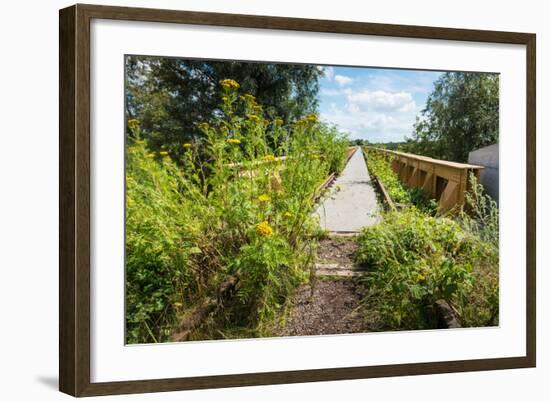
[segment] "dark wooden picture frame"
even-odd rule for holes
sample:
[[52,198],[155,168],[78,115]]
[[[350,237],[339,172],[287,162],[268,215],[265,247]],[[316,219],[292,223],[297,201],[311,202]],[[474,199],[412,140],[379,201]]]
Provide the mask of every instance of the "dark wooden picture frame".
[[[274,384],[382,377],[502,369],[536,367],[536,269],[535,262],[536,240],[536,158],[535,154],[536,134],[535,126],[536,116],[536,34],[381,24],[259,16],[84,5],[79,4],[60,10],[60,68],[59,72],[60,90],[59,119],[60,123],[59,210],[60,237],[59,350],[59,387],[62,392],[75,396],[85,396]],[[373,366],[273,372],[130,381],[91,383],[90,376],[91,353],[90,348],[90,137],[90,21],[95,18],[117,20],[175,23],[231,27],[255,28],[395,37],[517,44],[526,46],[527,98],[526,140],[527,144],[526,245],[526,356],[516,357]]]

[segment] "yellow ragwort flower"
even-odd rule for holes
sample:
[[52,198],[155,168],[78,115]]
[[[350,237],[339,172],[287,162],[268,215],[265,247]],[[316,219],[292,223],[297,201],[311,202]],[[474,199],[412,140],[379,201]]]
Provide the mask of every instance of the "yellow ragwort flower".
[[316,114],[312,113],[310,114],[308,114],[305,118],[305,120],[309,122],[314,123],[318,122],[318,116]]
[[256,226],[256,231],[257,235],[262,236],[270,236],[273,234],[273,230],[268,221],[263,221]]
[[261,159],[265,161],[275,161],[276,159],[274,155],[269,154],[264,156]]
[[132,130],[138,129],[140,125],[140,121],[136,119],[129,119],[127,122],[128,128]]
[[246,94],[242,97],[246,100],[252,102],[253,102],[257,99],[252,95],[250,94]]
[[210,126],[209,125],[208,123],[204,122],[198,124],[198,128],[204,131],[208,130]]
[[227,143],[234,144],[240,144],[241,142],[241,140],[240,139],[230,138],[226,140]]
[[234,80],[230,79],[225,79],[220,81],[221,86],[225,88],[226,89],[235,89],[239,88],[240,85]]
[[193,146],[189,143],[185,143],[184,145],[183,143],[183,148],[188,149],[189,149]]
[[169,153],[166,151],[162,151],[158,153],[162,156],[168,156]]
[[266,194],[261,194],[263,195],[258,196],[258,200],[261,202],[267,202],[271,200],[271,197],[270,196]]

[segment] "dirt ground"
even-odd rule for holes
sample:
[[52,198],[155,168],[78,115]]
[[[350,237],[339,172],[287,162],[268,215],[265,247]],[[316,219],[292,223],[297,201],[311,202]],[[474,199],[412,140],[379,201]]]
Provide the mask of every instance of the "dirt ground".
[[343,237],[333,236],[320,240],[317,259],[318,262],[329,263],[337,263],[342,265],[353,266],[353,258],[358,246],[353,237]]
[[[293,307],[287,322],[280,335],[287,336],[319,335],[330,334],[359,333],[369,331],[364,308],[361,303],[362,297],[362,286],[357,282],[357,278],[348,277],[344,278],[320,277],[314,281],[313,285],[304,285],[298,289],[293,299]],[[320,241],[317,260],[318,263],[334,263],[351,268],[353,264],[353,256],[357,249],[357,245],[353,238],[347,237],[330,237]]]
[[280,335],[285,336],[293,336],[314,335],[353,333],[367,332],[368,328],[362,313],[360,304],[361,294],[357,292],[356,284],[350,279],[338,279],[334,280],[324,279],[316,282],[312,293],[310,285],[306,285],[299,288],[294,298],[294,306],[290,317]]

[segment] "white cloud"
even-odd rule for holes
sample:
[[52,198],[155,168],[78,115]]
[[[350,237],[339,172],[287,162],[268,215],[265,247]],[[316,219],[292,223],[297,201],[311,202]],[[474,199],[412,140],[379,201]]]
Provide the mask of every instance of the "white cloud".
[[416,109],[416,104],[410,92],[389,92],[380,90],[372,91],[365,90],[353,93],[347,95],[348,106],[352,109],[367,111],[371,110],[374,111],[399,112],[405,112]]
[[337,74],[337,75],[334,76],[334,80],[341,86],[344,86],[350,84],[353,80],[353,79],[347,76]]
[[361,90],[357,91],[348,88],[340,90],[340,95],[345,95],[346,102],[342,104],[333,101],[326,111],[321,113],[321,118],[325,121],[337,125],[342,131],[350,133],[351,138],[362,138],[374,142],[402,141],[405,136],[410,136],[417,112],[417,107],[411,94],[407,92],[397,92]]
[[330,66],[320,66],[319,68],[323,71],[324,75],[325,78],[330,81],[333,79],[334,75],[334,68]]

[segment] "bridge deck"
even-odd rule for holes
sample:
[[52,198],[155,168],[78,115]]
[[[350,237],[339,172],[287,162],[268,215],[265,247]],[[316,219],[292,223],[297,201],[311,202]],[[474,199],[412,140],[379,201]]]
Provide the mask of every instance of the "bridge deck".
[[319,206],[315,212],[320,217],[320,224],[322,228],[331,232],[359,232],[362,227],[373,225],[378,222],[379,214],[379,208],[374,187],[369,174],[363,155],[360,147],[351,158],[342,173],[335,181],[330,194]]

